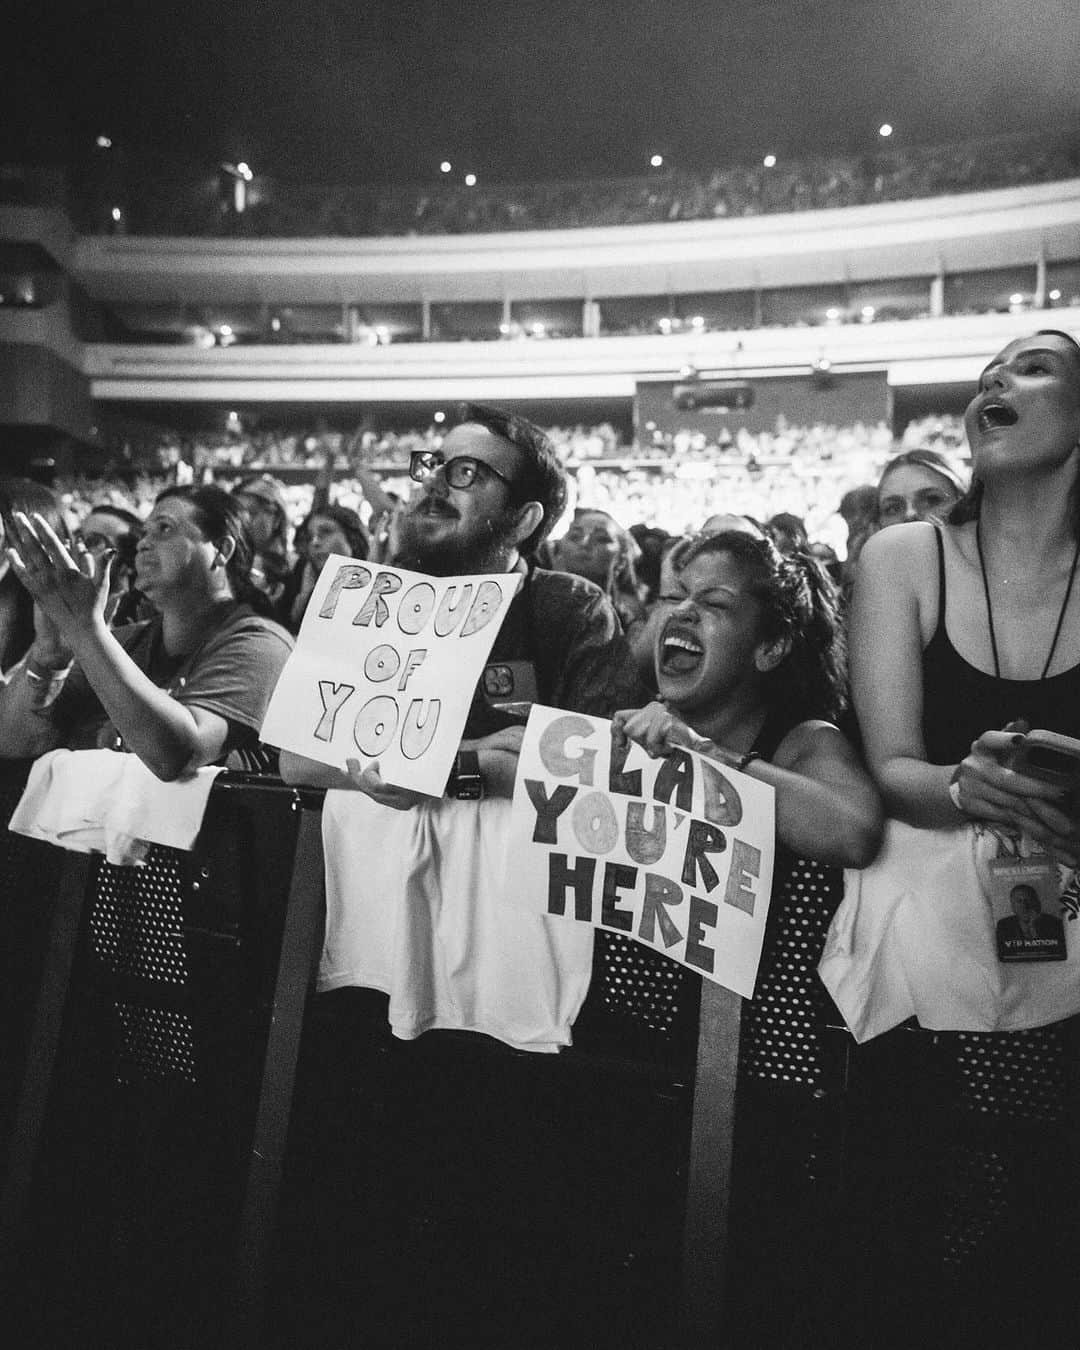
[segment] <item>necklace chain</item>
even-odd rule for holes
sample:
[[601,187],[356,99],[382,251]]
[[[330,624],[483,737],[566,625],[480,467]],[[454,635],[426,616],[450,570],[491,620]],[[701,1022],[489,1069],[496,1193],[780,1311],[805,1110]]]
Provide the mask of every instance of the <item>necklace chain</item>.
[[[976,545],[983,585],[994,668],[995,677],[1001,679],[999,658],[989,585],[981,541],[981,522],[977,517],[975,531]],[[1080,537],[1078,537],[1065,593],[1057,620],[1048,654],[1039,679],[1045,679],[1052,663],[1068,606],[1080,556]]]

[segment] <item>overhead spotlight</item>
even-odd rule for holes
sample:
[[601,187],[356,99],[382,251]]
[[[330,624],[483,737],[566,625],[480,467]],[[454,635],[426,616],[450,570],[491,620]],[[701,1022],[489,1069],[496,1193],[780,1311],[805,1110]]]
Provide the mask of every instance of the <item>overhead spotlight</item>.
[[889,138],[893,133],[893,126],[889,123],[885,122],[879,128],[878,133],[881,138]]
[[445,422],[446,416],[445,412],[441,410],[437,410],[433,415],[434,422],[440,424]]
[[704,329],[705,325],[705,321],[704,317],[700,315],[696,315],[691,318],[691,326],[696,330]]
[[877,311],[873,305],[863,305],[860,311],[860,315],[863,322],[872,322]]
[[775,167],[777,162],[777,158],[775,154],[769,153],[763,157],[763,163],[764,167],[769,168]]
[[246,162],[241,161],[236,166],[236,173],[246,182],[251,182],[254,174]]
[[825,317],[828,322],[837,322],[840,318],[840,309],[836,307],[828,307],[825,312]]
[[670,317],[665,316],[658,319],[658,327],[661,333],[667,335],[672,332],[672,321]]
[[1061,299],[1061,290],[1056,288],[1049,291],[1048,295],[1048,299],[1055,302]]
[[664,160],[662,155],[657,153],[652,155],[649,162],[652,167],[657,168],[662,167]]
[[477,176],[473,173],[469,173],[465,175],[464,181],[466,186],[471,187],[475,186],[477,182]]
[[96,146],[101,149],[107,149],[112,148],[113,142],[108,136],[101,134],[96,137]]
[[452,165],[450,161],[444,159],[440,164],[440,172],[444,174],[450,173],[452,169]]
[[120,207],[114,206],[111,211],[111,217],[114,222],[119,222],[122,217],[122,211]]

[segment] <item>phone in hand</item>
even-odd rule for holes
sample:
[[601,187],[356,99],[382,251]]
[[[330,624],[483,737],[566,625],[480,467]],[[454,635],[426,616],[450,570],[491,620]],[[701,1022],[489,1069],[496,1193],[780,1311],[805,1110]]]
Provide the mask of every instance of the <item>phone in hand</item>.
[[1077,794],[1080,790],[1080,740],[1045,730],[1034,730],[1027,733],[1022,744],[1010,756],[1009,767],[1019,773],[1058,788],[1064,793]]

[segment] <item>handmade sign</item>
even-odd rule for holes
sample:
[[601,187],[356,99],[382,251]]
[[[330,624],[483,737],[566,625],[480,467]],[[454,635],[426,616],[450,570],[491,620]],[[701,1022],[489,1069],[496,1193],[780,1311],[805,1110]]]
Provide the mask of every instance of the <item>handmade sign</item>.
[[276,686],[260,734],[265,742],[340,768],[352,757],[365,764],[378,759],[384,781],[433,796],[442,796],[463,731],[475,687],[520,578],[517,573],[441,578],[332,555],[324,566],[308,604],[295,647]]
[[774,848],[774,793],[769,786],[690,751],[676,750],[663,759],[651,759],[639,745],[613,746],[609,721],[534,705],[518,763],[508,855],[514,862],[508,896],[538,913],[602,927],[630,936],[747,998],[753,993],[771,892]]

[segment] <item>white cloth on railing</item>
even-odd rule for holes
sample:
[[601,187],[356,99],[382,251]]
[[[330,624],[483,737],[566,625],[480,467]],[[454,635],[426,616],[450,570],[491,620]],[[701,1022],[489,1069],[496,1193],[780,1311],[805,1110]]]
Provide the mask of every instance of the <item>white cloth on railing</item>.
[[389,1018],[394,1035],[410,1040],[433,1028],[483,1032],[519,1049],[552,1053],[571,1042],[571,1027],[588,992],[594,935],[590,927],[545,918],[514,905],[506,894],[513,885],[513,862],[506,857],[511,805],[506,799],[432,801],[402,812],[378,804],[359,791],[328,791],[322,817],[326,875],[327,927],[317,987],[324,991],[352,985],[378,989],[390,995]]
[[144,860],[151,842],[190,851],[201,827],[209,794],[220,767],[203,767],[181,780],[162,782],[135,755],[106,749],[81,751],[58,749],[41,756],[32,766],[24,792],[9,822],[9,829],[78,852],[103,852],[110,863],[136,866]]
[[857,1041],[864,1042],[913,1017],[926,1029],[941,1031],[1016,1031],[1047,1025],[1080,1012],[1080,922],[1065,921],[1067,960],[1042,964],[1004,964],[998,959],[987,867],[998,851],[998,837],[988,828],[970,825],[946,829],[922,829],[889,820],[879,857],[867,869],[845,871],[845,895],[830,925],[818,972]]

